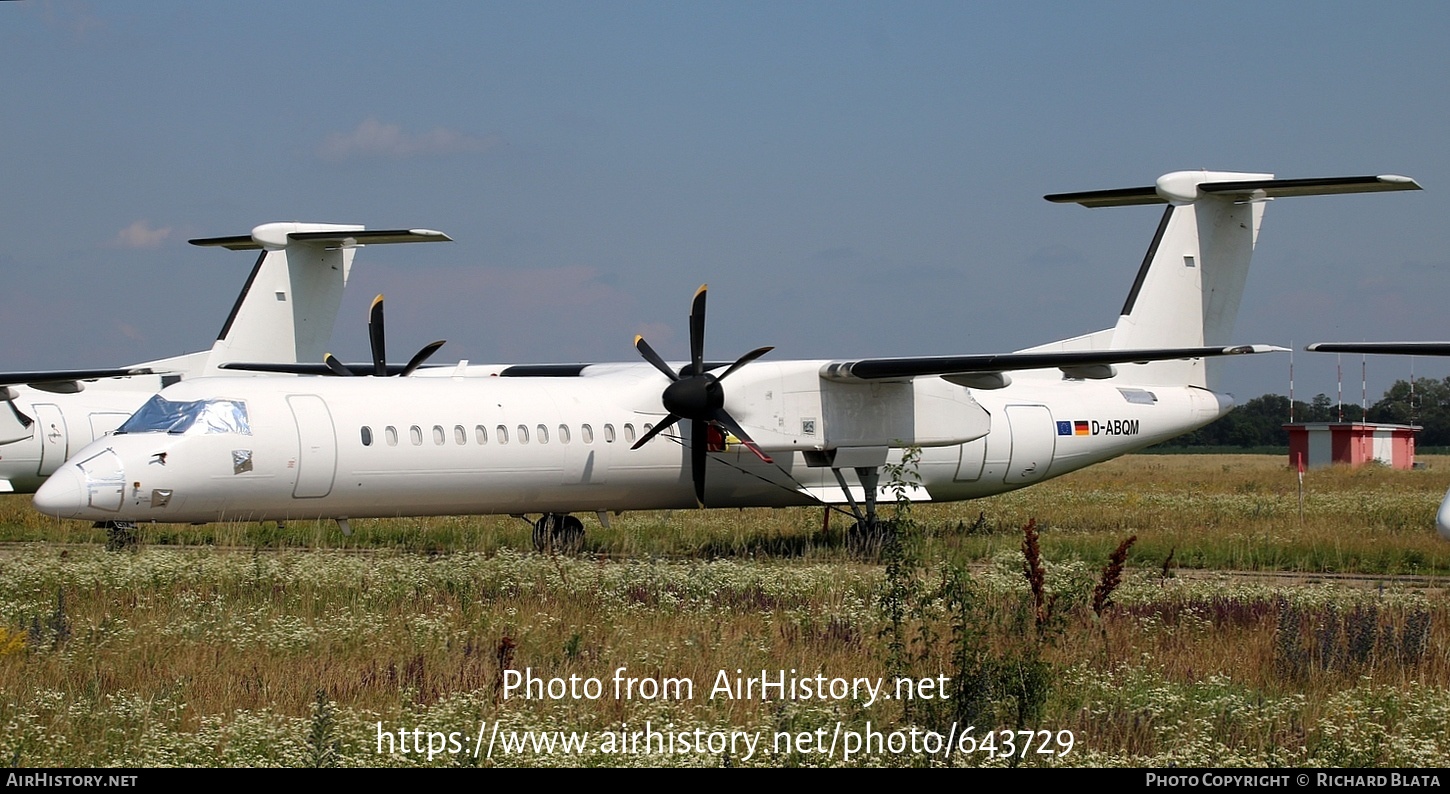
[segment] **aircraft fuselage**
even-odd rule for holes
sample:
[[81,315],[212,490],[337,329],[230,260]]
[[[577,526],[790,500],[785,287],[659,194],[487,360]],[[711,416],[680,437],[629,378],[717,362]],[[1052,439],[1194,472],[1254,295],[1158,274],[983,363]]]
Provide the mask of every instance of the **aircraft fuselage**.
[[[37,495],[36,506],[46,514],[93,520],[181,522],[381,517],[407,515],[556,513],[694,508],[687,422],[632,450],[631,445],[666,415],[659,400],[666,378],[645,364],[591,366],[575,377],[201,378],[171,386],[159,396],[177,405],[231,399],[242,405],[241,419],[201,421],[185,432],[131,431],[103,437],[76,454]],[[887,460],[900,460],[902,448],[921,447],[912,499],[953,502],[1009,491],[1177,436],[1218,418],[1232,405],[1229,398],[1195,386],[1129,386],[1119,380],[1064,380],[1054,372],[1025,373],[1005,389],[972,390],[937,379],[833,385],[820,377],[824,360],[749,364],[730,378],[726,406],[774,460],[768,464],[738,445],[709,453],[705,504],[711,507],[794,506],[846,501],[830,462],[840,466],[857,500],[864,496],[849,458],[878,449]],[[891,499],[884,476],[880,498]]]

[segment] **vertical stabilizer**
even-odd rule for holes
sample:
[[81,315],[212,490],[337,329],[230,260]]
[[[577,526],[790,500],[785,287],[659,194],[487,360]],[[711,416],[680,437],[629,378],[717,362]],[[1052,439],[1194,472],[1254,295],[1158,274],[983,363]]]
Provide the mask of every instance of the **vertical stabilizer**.
[[[1273,175],[1202,172],[1179,172],[1159,178],[1155,191],[1170,201],[1114,329],[1112,347],[1118,349],[1227,345],[1232,332],[1265,206],[1263,198],[1241,201],[1235,196],[1198,195],[1197,183],[1211,181],[1271,180]],[[1134,367],[1134,379],[1149,383],[1209,385],[1205,359],[1156,362]]]
[[252,272],[200,371],[189,374],[218,374],[220,364],[237,361],[285,363],[322,361],[357,248],[369,244],[446,241],[451,238],[432,230],[365,230],[364,226],[309,223],[273,223],[255,227],[250,235],[192,240],[194,245],[223,247],[233,250],[262,250]]

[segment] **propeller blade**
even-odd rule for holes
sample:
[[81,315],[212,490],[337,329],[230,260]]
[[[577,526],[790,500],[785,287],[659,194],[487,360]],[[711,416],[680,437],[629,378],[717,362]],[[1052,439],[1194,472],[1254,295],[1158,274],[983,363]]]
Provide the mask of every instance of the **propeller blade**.
[[668,414],[661,424],[650,429],[631,449],[636,449],[666,429],[685,419],[690,420],[690,443],[691,476],[698,505],[705,508],[705,479],[712,426],[723,428],[745,445],[764,463],[774,463],[723,407],[725,396],[721,380],[774,349],[769,346],[758,348],[739,358],[717,377],[705,371],[704,352],[707,285],[701,285],[694,295],[689,319],[690,337],[690,364],[680,373],[673,372],[641,336],[635,336],[635,346],[642,356],[671,380],[660,397]]
[[410,375],[440,348],[445,344],[445,340],[438,340],[425,346],[417,352],[407,364],[401,372],[400,376],[405,377]]
[[641,437],[630,449],[638,449],[654,437],[675,424],[682,418],[674,414],[669,414],[661,423],[655,426]]
[[692,369],[690,374],[697,376],[704,374],[704,364],[703,359],[705,327],[705,314],[707,285],[701,285],[697,290],[693,299],[689,320],[690,326],[690,345]]
[[705,506],[704,494],[705,490],[705,473],[707,460],[706,456],[708,441],[708,422],[695,420],[691,422],[691,463],[692,477],[697,503],[701,507]]
[[766,463],[773,463],[772,459],[761,450],[738,423],[724,409],[718,409],[711,420],[724,427],[737,438],[761,460]]
[[333,374],[341,376],[353,376],[356,374],[334,357],[331,353],[327,353],[324,357],[323,362]]
[[383,315],[383,295],[379,294],[375,298],[370,307],[368,324],[370,343],[374,366],[374,375],[380,377],[387,376]]
[[765,346],[749,352],[741,357],[722,374],[717,377],[717,381],[722,380],[738,369],[751,362],[759,358],[773,349],[773,346]]
[[636,335],[635,340],[635,347],[645,359],[668,377],[672,381],[680,380],[678,376],[648,344],[641,335]]

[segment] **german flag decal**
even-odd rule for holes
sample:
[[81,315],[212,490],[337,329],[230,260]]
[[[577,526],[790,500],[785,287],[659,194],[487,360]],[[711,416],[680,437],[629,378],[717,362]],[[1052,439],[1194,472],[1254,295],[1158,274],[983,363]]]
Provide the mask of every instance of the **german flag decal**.
[[1089,421],[1076,420],[1078,421],[1056,421],[1057,433],[1060,436],[1087,436],[1092,434]]

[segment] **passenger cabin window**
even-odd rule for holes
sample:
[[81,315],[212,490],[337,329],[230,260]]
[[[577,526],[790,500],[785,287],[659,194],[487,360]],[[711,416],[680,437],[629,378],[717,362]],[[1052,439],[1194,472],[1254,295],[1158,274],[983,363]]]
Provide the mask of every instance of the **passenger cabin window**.
[[488,435],[486,427],[482,425],[476,425],[475,432],[476,440],[479,445],[486,445],[488,442]]
[[497,425],[495,435],[498,444],[503,445],[508,443],[508,431],[505,425]]
[[222,399],[174,402],[156,394],[115,430],[115,434],[159,432],[175,435],[238,434],[251,435],[247,411],[244,402]]
[[467,435],[466,430],[461,424],[454,427],[454,437],[456,445],[465,445],[467,442]]
[[373,441],[373,435],[370,427],[364,425],[361,429],[361,441],[364,446],[371,446]]
[[547,426],[541,424],[536,427],[537,434],[536,435],[539,444],[548,444],[549,439]]
[[518,443],[523,444],[527,444],[529,440],[529,432],[527,426],[523,425],[519,425],[517,429],[518,431]]
[[420,446],[422,443],[422,432],[419,426],[413,425],[410,429],[410,435],[411,443],[416,446]]
[[389,446],[396,446],[398,443],[398,434],[396,428],[392,426],[387,426],[385,430],[386,441]]
[[588,424],[583,424],[581,427],[581,438],[584,444],[593,444],[593,432],[592,427]]
[[627,422],[623,427],[624,437],[624,442],[632,444],[635,440],[635,429],[633,425]]
[[560,444],[568,444],[570,441],[570,433],[567,425],[561,424],[558,429],[558,436]]
[[643,426],[643,434],[648,435],[653,428],[653,425],[650,423],[645,423]]
[[435,425],[432,434],[435,445],[443,445],[446,440],[446,436],[444,428],[440,425]]
[[603,428],[604,439],[606,443],[613,443],[615,440],[615,431],[613,425],[608,422]]

